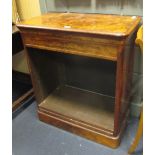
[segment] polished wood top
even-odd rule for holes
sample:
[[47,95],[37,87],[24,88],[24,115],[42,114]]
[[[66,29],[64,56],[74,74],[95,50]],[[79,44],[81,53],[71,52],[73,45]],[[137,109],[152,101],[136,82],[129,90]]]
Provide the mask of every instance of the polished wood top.
[[49,13],[36,17],[32,18],[32,19],[21,22],[18,25],[18,27],[25,27],[36,28],[47,29],[65,31],[77,32],[88,33],[102,34],[103,35],[117,36],[121,37],[122,36],[128,36],[140,22],[141,18],[137,16],[127,16],[113,15],[93,14],[70,13]]

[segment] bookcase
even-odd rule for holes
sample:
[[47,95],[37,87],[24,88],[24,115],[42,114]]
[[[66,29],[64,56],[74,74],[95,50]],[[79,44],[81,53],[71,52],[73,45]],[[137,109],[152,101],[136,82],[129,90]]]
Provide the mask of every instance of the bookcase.
[[126,125],[126,121],[129,113],[130,97],[132,74],[134,55],[134,45],[135,35],[138,28],[138,25],[141,19],[137,16],[125,16],[113,15],[93,14],[71,13],[49,13],[31,19],[18,24],[24,44],[27,56],[31,77],[38,106],[38,115],[40,120],[84,137],[110,147],[115,148],[119,146],[120,140],[124,129]]

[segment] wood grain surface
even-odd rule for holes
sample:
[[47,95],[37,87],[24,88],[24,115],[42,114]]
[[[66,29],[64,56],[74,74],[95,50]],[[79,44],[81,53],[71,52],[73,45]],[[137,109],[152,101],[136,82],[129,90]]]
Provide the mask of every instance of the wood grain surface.
[[18,27],[29,27],[46,29],[55,30],[67,31],[76,32],[91,33],[107,35],[116,36],[120,36],[118,37],[124,36],[128,36],[134,29],[137,24],[138,26],[139,20],[140,22],[140,17],[136,16],[125,16],[113,15],[93,14],[89,14],[71,13],[49,13],[41,16],[35,17],[29,20],[24,21],[18,24]]

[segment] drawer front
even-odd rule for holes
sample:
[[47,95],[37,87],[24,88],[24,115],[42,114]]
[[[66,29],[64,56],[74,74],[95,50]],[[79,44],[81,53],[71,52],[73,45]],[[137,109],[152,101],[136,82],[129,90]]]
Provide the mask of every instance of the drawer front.
[[122,41],[109,38],[104,38],[101,36],[90,34],[81,34],[76,32],[72,33],[71,32],[51,31],[47,30],[31,29],[23,29],[25,30],[21,30],[22,37],[24,41],[25,46],[38,48],[53,51],[67,53],[85,56],[93,57],[115,61],[117,60],[117,52],[122,43]]

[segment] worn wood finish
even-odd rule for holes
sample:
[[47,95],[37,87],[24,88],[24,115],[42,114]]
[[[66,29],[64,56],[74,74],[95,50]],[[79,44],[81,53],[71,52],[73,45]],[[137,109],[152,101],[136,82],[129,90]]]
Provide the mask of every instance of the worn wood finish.
[[[27,53],[30,70],[35,92],[35,94],[38,104],[38,109],[39,119],[43,121],[87,138],[114,148],[119,145],[122,133],[124,129],[129,112],[131,75],[133,60],[133,50],[131,46],[133,47],[133,41],[135,38],[135,33],[138,27],[140,21],[140,17],[93,14],[63,13],[49,13],[18,24],[18,28],[20,29]],[[67,65],[70,58],[73,61],[81,60],[68,56],[71,55],[77,56],[78,55],[87,57],[90,59],[97,59],[101,61],[109,60],[114,63],[116,63],[116,85],[115,94],[113,98],[115,101],[113,105],[109,105],[113,110],[113,119],[102,124],[100,119],[94,122],[90,120],[97,119],[99,113],[95,113],[97,110],[97,104],[99,105],[99,101],[94,107],[94,118],[89,120],[89,114],[92,115],[93,111],[91,107],[88,108],[89,112],[87,116],[82,113],[83,117],[80,121],[79,117],[72,111],[77,111],[76,107],[77,101],[75,96],[73,100],[71,99],[74,95],[70,92],[70,97],[66,99],[61,96],[65,95],[66,98],[65,92],[56,94],[54,92],[60,87],[62,87],[69,83],[71,87],[75,86],[81,88],[77,81],[75,80],[68,82],[68,71],[72,71],[77,68],[80,71],[79,66],[72,65],[70,70]],[[87,104],[83,103],[83,106],[78,104],[81,113]],[[69,112],[61,106],[67,104],[68,108],[74,110]],[[84,97],[83,102],[89,103],[90,97]],[[89,74],[92,73],[89,64],[84,67],[89,70]],[[98,73],[102,71],[100,67],[96,68]],[[103,119],[107,116],[104,112],[105,108],[100,114],[104,113]],[[114,75],[108,72],[111,70],[107,70],[108,75]],[[93,92],[95,89],[87,90],[88,91]],[[84,63],[93,62],[88,60]],[[76,74],[80,74],[80,72],[74,72]],[[102,104],[107,104],[104,100]],[[86,79],[87,75],[82,77]],[[80,94],[79,99],[83,97]],[[86,84],[89,80],[85,80]],[[59,109],[57,104],[60,104]],[[107,115],[109,112],[107,108]],[[83,75],[85,73],[83,69]]]

